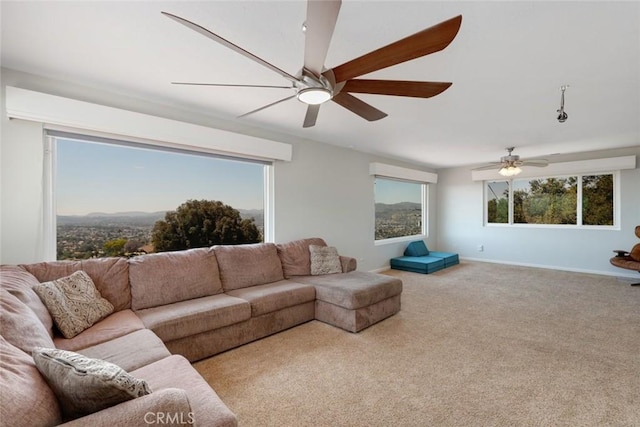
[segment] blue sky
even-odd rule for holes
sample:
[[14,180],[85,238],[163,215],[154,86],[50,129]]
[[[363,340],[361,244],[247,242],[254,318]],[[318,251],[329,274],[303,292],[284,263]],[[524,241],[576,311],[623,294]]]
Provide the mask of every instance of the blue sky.
[[382,203],[391,204],[403,202],[410,202],[421,203],[422,198],[421,191],[421,184],[404,182],[400,181],[385,179],[376,179],[375,190],[375,199],[376,203]]
[[62,215],[82,215],[93,212],[158,211],[174,210],[188,199],[204,199],[219,200],[237,209],[263,209],[264,165],[247,163],[194,155],[182,154],[104,144],[58,139],[56,150],[57,159],[56,170],[56,192],[57,214]]

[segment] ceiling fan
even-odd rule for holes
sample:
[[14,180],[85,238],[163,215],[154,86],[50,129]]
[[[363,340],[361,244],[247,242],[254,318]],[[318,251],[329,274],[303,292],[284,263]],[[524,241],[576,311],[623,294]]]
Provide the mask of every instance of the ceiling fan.
[[501,157],[499,162],[492,163],[473,169],[474,171],[489,170],[499,168],[498,172],[503,176],[509,177],[517,175],[522,172],[521,166],[544,167],[548,166],[548,161],[543,159],[533,160],[520,160],[520,156],[511,154],[515,147],[509,147],[505,149],[508,151],[508,155]]
[[336,23],[342,0],[308,0],[306,21],[303,26],[305,34],[305,47],[303,68],[296,75],[292,75],[260,58],[205,28],[176,15],[166,12],[161,12],[166,16],[195,31],[227,47],[277,73],[290,82],[291,86],[272,86],[231,84],[172,82],[176,84],[212,86],[278,88],[296,90],[294,94],[244,114],[240,118],[255,113],[285,101],[295,98],[308,105],[303,127],[311,127],[315,125],[321,104],[330,100],[336,103],[369,121],[376,121],[388,115],[350,94],[357,93],[427,98],[440,94],[453,84],[449,82],[437,82],[355,79],[357,77],[439,51],[447,47],[457,35],[462,19],[461,15],[457,16],[333,68],[325,69],[324,63]]

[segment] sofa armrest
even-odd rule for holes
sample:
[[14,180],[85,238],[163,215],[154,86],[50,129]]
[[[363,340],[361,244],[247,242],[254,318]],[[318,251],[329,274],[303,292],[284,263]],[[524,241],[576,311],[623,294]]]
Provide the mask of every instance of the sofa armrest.
[[342,273],[346,273],[357,270],[357,261],[355,258],[343,256],[340,256],[340,260],[342,267]]
[[163,426],[195,426],[194,416],[185,390],[174,388],[167,388],[122,403],[83,417],[70,421],[60,425],[66,427],[81,427],[90,426],[95,427],[134,426],[146,427],[150,425],[159,424]]

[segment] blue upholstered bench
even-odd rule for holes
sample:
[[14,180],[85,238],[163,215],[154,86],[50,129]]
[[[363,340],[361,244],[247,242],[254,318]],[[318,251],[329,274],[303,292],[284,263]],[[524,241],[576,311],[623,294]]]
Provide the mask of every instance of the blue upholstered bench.
[[447,267],[459,264],[459,256],[455,253],[429,251],[424,241],[416,241],[410,243],[404,252],[404,256],[390,259],[391,268],[401,270],[427,274],[435,272]]

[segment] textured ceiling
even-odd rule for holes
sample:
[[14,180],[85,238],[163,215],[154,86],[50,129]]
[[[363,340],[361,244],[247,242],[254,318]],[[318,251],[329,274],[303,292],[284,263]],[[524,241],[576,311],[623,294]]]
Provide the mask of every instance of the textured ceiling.
[[[235,117],[294,93],[289,89],[191,87],[171,85],[171,81],[280,85],[289,83],[275,73],[161,15],[161,11],[170,12],[200,24],[289,73],[297,74],[303,62],[304,38],[301,27],[307,13],[305,1],[115,2],[1,2],[2,66],[140,98],[232,121],[236,124],[338,145],[436,168],[479,164],[498,160],[507,146],[516,146],[515,154],[525,157],[547,157],[551,155],[640,145],[640,2],[512,2],[354,1],[344,0],[325,65],[327,69],[462,13],[462,26],[455,40],[443,51],[365,76],[371,78],[454,82],[452,87],[435,98],[419,99],[372,95],[356,95],[389,115],[386,119],[370,123],[332,102],[322,106],[315,128],[302,129],[305,106],[294,99],[239,120]],[[567,122],[561,125],[556,119],[561,85],[570,85],[566,93]]]

